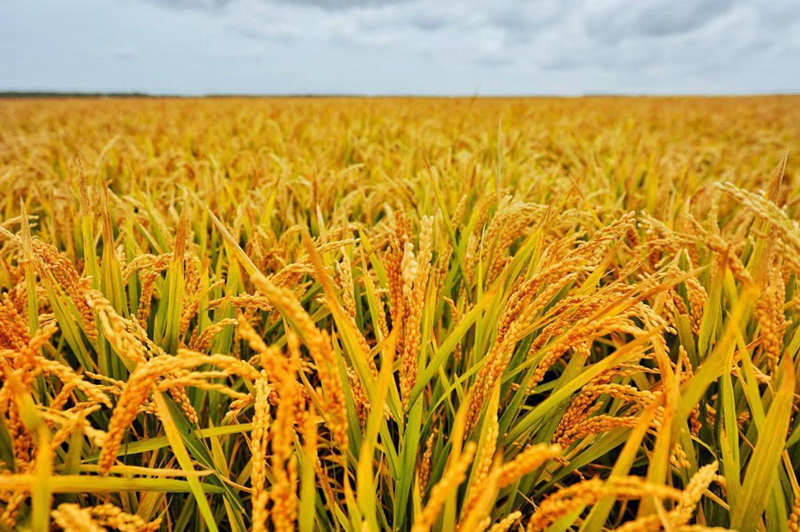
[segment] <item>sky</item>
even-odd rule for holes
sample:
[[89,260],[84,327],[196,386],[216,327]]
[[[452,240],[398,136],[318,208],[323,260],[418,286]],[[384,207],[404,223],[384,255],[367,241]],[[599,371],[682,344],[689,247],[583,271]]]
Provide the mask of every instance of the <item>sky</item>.
[[357,0],[7,0],[0,2],[0,90],[113,91],[195,95],[213,93],[283,94],[568,95],[603,93],[648,94],[722,94],[800,92],[800,0],[541,0],[537,1]]

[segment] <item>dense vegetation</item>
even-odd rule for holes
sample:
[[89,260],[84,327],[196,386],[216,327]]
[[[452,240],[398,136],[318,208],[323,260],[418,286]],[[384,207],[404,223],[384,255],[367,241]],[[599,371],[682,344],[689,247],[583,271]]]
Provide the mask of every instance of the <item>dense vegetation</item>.
[[0,526],[6,529],[127,530],[565,530],[799,530],[800,201],[795,151],[800,144],[800,97],[728,99],[402,99],[0,100]]

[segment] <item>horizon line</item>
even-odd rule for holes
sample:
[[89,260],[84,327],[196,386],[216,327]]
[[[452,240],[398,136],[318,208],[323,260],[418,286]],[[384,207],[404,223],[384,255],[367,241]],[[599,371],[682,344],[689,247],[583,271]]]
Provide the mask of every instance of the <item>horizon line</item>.
[[482,99],[589,98],[595,97],[626,98],[677,98],[681,97],[698,98],[731,98],[800,96],[800,92],[753,92],[731,93],[659,93],[637,92],[626,93],[622,92],[588,92],[576,94],[532,93],[505,94],[501,93],[448,94],[436,93],[337,93],[307,92],[285,93],[259,93],[213,92],[198,94],[130,91],[13,90],[0,90],[0,98],[151,98],[156,99],[249,98],[279,99],[298,98],[331,98],[362,98],[389,99],[393,98],[424,99]]

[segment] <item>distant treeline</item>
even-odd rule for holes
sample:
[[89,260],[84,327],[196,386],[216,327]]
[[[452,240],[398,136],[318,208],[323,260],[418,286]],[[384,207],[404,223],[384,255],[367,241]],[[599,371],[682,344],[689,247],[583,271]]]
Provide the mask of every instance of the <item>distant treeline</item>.
[[103,97],[116,98],[136,98],[155,97],[146,93],[130,92],[112,92],[108,93],[98,92],[61,92],[39,91],[0,91],[0,98],[99,98]]
[[156,94],[137,92],[68,92],[46,91],[0,91],[0,98],[336,98],[363,97],[363,95],[335,94],[218,94],[211,93],[200,95],[162,94]]

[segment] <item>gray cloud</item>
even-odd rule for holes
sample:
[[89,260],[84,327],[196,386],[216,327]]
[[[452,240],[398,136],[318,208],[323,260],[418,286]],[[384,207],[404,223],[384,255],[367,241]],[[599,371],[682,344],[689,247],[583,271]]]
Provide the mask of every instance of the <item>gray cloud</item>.
[[411,17],[408,21],[411,26],[423,32],[433,32],[441,29],[449,25],[450,20],[446,17],[431,13],[418,13]]
[[643,36],[662,37],[687,33],[702,27],[729,11],[736,4],[735,0],[696,0],[685,2],[678,2],[667,0],[644,0],[633,2],[628,2],[621,0],[602,0],[589,3],[584,15],[584,22],[589,36],[604,42],[613,43],[632,36]]
[[407,0],[279,0],[288,3],[293,3],[319,7],[328,10],[347,10],[356,7],[370,7],[402,3]]

